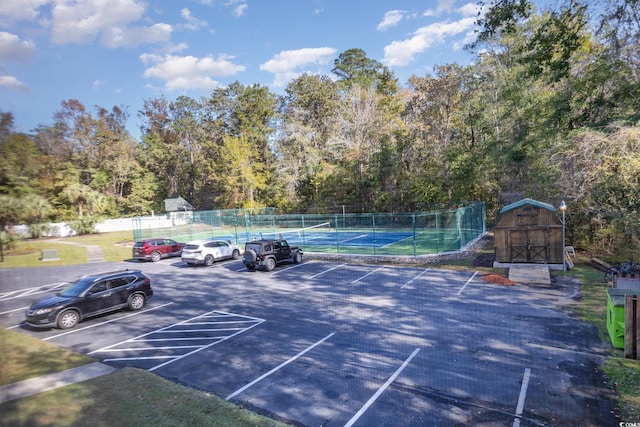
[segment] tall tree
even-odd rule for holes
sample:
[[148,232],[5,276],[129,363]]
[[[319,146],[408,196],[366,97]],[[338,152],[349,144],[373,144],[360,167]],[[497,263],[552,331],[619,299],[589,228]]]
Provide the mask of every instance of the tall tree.
[[305,74],[291,81],[285,90],[286,94],[281,101],[281,132],[278,136],[276,149],[279,155],[279,170],[287,172],[280,177],[286,181],[287,198],[303,209],[311,210],[327,208],[327,201],[321,197],[322,183],[332,169],[335,155],[328,147],[327,143],[334,130],[335,123],[334,114],[339,101],[338,86],[327,76]]
[[343,87],[348,88],[355,84],[365,88],[373,87],[379,94],[386,95],[393,95],[397,90],[397,80],[391,71],[386,66],[375,60],[368,58],[364,50],[357,48],[352,48],[340,54],[338,58],[334,61],[334,67],[332,71],[338,78]]
[[162,184],[156,197],[154,207],[158,210],[164,210],[163,199],[187,193],[190,186],[188,177],[190,169],[189,162],[189,151],[182,138],[174,126],[175,117],[172,105],[164,97],[145,100],[139,116],[143,122],[141,127],[142,133],[142,163],[144,167],[154,173]]
[[[256,207],[273,206],[274,201],[280,200],[281,185],[274,175],[275,157],[270,137],[274,131],[274,123],[276,112],[276,97],[265,87],[259,85],[245,86],[236,81],[227,87],[216,89],[209,98],[203,100],[207,132],[213,138],[207,146],[206,158],[213,160],[207,166],[207,178],[215,187],[218,182],[227,182],[237,176],[237,172],[230,165],[220,161],[223,155],[233,154],[235,164],[243,163],[236,157],[238,144],[247,148],[244,155],[248,163],[253,165],[252,169],[255,174],[255,182],[265,182],[265,186],[253,186],[251,192],[245,192],[242,204],[249,204]],[[237,196],[226,191],[216,194],[216,206],[222,208],[234,208],[238,202]],[[227,184],[220,188],[230,188]]]

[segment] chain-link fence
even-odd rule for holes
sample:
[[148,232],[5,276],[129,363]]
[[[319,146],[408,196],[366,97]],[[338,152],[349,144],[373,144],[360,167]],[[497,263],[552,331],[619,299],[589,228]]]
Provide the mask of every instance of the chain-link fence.
[[292,245],[300,246],[307,252],[337,253],[371,255],[405,255],[413,256],[458,251],[482,235],[486,230],[486,208],[484,202],[473,202],[454,209],[423,213],[407,214],[360,213],[276,215],[273,209],[255,210],[227,210],[180,212],[159,216],[134,218],[134,240],[158,237],[166,237],[185,242],[198,239],[217,238],[240,244],[257,239],[284,238]]

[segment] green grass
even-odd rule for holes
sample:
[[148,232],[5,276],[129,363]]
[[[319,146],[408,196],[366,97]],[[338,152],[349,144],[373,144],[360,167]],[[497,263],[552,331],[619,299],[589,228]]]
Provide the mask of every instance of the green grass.
[[[0,263],[0,268],[53,266],[82,264],[87,262],[87,251],[85,247],[60,242],[60,241],[90,245],[100,246],[106,262],[116,262],[131,259],[132,251],[133,235],[131,231],[119,231],[121,232],[104,233],[85,235],[56,239],[43,239],[19,241],[14,249],[4,251],[4,261]],[[54,261],[41,261],[41,253],[42,249],[57,249],[59,259]]]
[[57,346],[19,333],[0,328],[0,341],[3,345],[0,354],[0,386],[51,373],[73,368],[95,361],[91,358],[71,351],[64,350]]
[[[609,379],[610,385],[615,388],[620,397],[618,407],[621,417],[621,421],[628,422],[640,422],[640,360],[625,359],[623,350],[611,348],[611,354],[602,369]],[[579,259],[574,269],[567,273],[576,277],[580,280],[582,297],[581,303],[573,310],[581,318],[597,327],[603,341],[610,343],[610,338],[606,327],[607,309],[607,295],[606,291],[609,286],[604,280],[604,273],[587,265],[588,259]]]
[[[104,376],[8,402],[0,404],[0,426],[147,426],[208,426],[285,426],[285,424],[243,409],[211,394],[180,385],[143,370],[132,368],[123,368]],[[0,340],[3,344],[0,360],[0,378],[2,385],[95,362],[90,358],[25,335],[0,328]]]

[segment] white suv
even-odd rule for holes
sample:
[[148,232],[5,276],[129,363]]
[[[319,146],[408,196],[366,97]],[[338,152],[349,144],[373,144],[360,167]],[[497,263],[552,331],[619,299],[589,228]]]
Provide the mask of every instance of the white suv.
[[236,259],[240,258],[240,248],[237,246],[227,241],[211,239],[206,239],[202,240],[198,240],[187,243],[183,249],[181,257],[183,262],[185,262],[189,265],[202,264],[209,266],[216,261],[224,259]]

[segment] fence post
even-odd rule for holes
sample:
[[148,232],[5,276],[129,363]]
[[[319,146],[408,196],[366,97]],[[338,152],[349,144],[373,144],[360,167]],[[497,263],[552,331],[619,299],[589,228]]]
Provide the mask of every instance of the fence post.
[[415,212],[412,216],[412,236],[413,250],[413,254],[414,258],[417,254],[416,245],[416,217]]
[[625,297],[625,323],[624,346],[625,358],[635,359],[639,359],[640,353],[640,311],[638,305],[639,298],[635,295],[627,294]]

